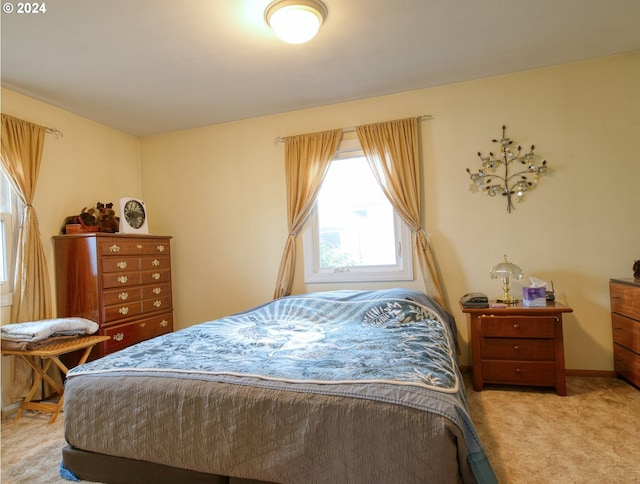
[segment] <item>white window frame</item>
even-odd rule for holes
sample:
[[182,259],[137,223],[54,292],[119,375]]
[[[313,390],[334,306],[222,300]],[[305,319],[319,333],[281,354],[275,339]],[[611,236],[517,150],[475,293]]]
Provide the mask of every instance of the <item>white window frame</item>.
[[[320,250],[317,209],[314,207],[302,230],[304,261],[304,280],[306,284],[321,283],[373,282],[413,280],[413,253],[412,234],[411,230],[394,209],[394,230],[396,250],[396,264],[382,265],[354,266],[326,269],[320,268]],[[342,141],[334,159],[354,158],[364,156],[358,140],[352,136]]]
[[0,306],[3,307],[11,306],[13,297],[13,279],[15,267],[15,245],[17,241],[18,229],[16,221],[20,204],[14,192],[4,174],[0,173],[0,185],[2,197],[5,197],[2,204],[3,207],[8,207],[11,211],[0,211],[0,237],[2,237],[1,246],[2,252],[0,255],[3,259],[6,276],[6,280],[0,276]]

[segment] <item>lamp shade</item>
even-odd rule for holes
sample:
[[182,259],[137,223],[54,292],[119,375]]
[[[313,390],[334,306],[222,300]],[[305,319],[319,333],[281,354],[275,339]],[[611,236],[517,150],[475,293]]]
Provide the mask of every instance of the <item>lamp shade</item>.
[[503,261],[493,267],[490,272],[490,277],[493,279],[501,278],[520,279],[524,277],[524,274],[521,268],[507,260],[506,254]]
[[514,304],[518,302],[518,299],[514,297],[510,294],[510,279],[521,279],[524,275],[523,271],[516,265],[508,261],[507,256],[504,254],[504,261],[494,266],[490,272],[490,277],[493,279],[502,279],[503,283],[503,295],[497,299],[497,302],[509,304]]
[[265,20],[279,38],[288,43],[297,44],[303,43],[312,39],[317,33],[327,15],[327,9],[325,5],[318,0],[278,0],[271,3],[265,11]]

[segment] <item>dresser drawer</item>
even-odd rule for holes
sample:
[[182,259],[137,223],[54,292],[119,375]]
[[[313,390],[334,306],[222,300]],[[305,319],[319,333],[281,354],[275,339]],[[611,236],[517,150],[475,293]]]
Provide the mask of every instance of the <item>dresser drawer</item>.
[[483,362],[482,369],[483,379],[488,382],[496,383],[517,384],[547,385],[552,387],[556,382],[556,371],[554,362],[507,361],[497,361],[489,360]]
[[141,279],[141,284],[156,284],[165,282],[169,282],[171,278],[170,276],[171,274],[169,269],[159,269],[157,270],[143,271],[140,273]]
[[162,284],[158,284],[142,286],[142,299],[151,299],[159,297],[167,297],[171,298],[172,292],[170,283],[166,283]]
[[102,333],[112,338],[106,342],[106,353],[110,353],[150,338],[173,331],[173,318],[171,312],[125,324],[111,326],[104,329]]
[[139,287],[123,287],[125,288],[112,289],[103,291],[102,296],[103,305],[108,306],[133,302],[138,301],[142,299],[142,293]]
[[480,336],[499,337],[532,338],[553,338],[555,334],[555,327],[557,319],[555,317],[547,316],[484,316],[480,318]]
[[136,257],[103,257],[101,260],[102,267],[102,271],[106,273],[111,272],[129,272],[136,271],[140,270],[140,258]]
[[618,314],[611,313],[612,323],[613,341],[630,350],[640,355],[640,321],[637,321]]
[[553,339],[525,339],[503,338],[481,338],[481,354],[483,359],[525,360],[544,361],[553,361],[555,352],[554,343]]
[[157,256],[146,257],[142,257],[140,260],[141,264],[140,265],[141,269],[144,270],[170,269],[170,258],[167,256],[161,256],[157,255]]
[[154,240],[132,239],[108,239],[99,241],[99,255],[150,255],[156,254],[169,256],[170,252],[170,246],[168,240]]
[[121,319],[129,318],[141,314],[143,311],[143,306],[142,301],[133,301],[129,302],[125,302],[111,306],[107,306],[103,308],[103,321],[106,323],[115,321]]
[[640,320],[640,288],[635,286],[610,282],[610,289],[611,311],[616,313],[623,314],[633,319]]
[[106,289],[114,288],[119,287],[126,287],[138,285],[141,283],[141,274],[138,270],[138,272],[107,273],[102,275],[102,287]]
[[172,304],[171,297],[158,297],[151,299],[146,299],[142,301],[142,312],[147,313],[162,310],[166,310],[171,308]]

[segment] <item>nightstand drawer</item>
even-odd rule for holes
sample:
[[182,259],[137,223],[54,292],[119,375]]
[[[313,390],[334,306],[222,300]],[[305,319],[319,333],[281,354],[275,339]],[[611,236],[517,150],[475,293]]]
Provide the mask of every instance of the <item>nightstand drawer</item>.
[[525,360],[544,361],[553,361],[555,353],[554,342],[550,339],[524,339],[502,338],[481,338],[481,354],[483,359]]
[[480,319],[480,336],[499,337],[532,338],[553,338],[555,334],[555,324],[558,318],[547,316],[497,316],[482,316]]
[[490,361],[484,360],[482,368],[483,379],[487,382],[497,383],[518,384],[545,385],[553,386],[556,382],[556,371],[554,362],[503,361]]

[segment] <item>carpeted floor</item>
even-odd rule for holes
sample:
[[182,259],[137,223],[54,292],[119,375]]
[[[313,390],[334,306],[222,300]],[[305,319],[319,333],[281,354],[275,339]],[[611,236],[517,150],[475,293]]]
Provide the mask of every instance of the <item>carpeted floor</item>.
[[[488,386],[484,392],[474,392],[467,381],[469,406],[479,434],[501,483],[573,483],[640,483],[640,391],[623,381],[609,378],[567,377],[568,396],[559,398],[552,390],[517,387]],[[59,477],[60,450],[64,443],[62,418],[48,426],[48,416],[28,413],[18,421],[11,417],[2,421],[1,432],[1,483],[6,484],[42,484],[69,483]]]
[[594,483],[621,484],[640,483],[640,391],[624,381],[611,378],[567,377],[567,396],[559,397],[552,390],[517,387],[486,386],[483,392],[467,391],[471,415],[500,482],[505,483]]

